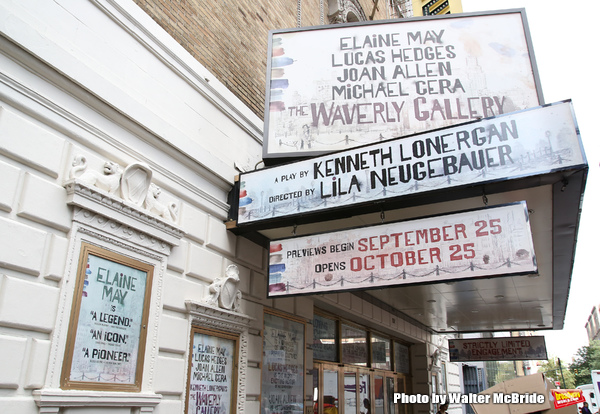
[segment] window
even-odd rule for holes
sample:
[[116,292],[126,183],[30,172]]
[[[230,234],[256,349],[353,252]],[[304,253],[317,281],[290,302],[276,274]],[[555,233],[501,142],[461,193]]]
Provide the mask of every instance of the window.
[[410,374],[410,367],[409,348],[406,346],[398,342],[394,342],[394,363],[395,371],[399,373]]
[[342,324],[342,362],[344,363],[362,366],[368,366],[368,351],[367,334],[366,330],[357,328],[346,324]]
[[390,339],[379,336],[373,334],[371,337],[371,367],[374,368],[387,370],[391,370],[391,343]]
[[338,354],[338,338],[337,321],[333,319],[317,315],[314,315],[313,322],[313,359],[335,362],[339,361]]

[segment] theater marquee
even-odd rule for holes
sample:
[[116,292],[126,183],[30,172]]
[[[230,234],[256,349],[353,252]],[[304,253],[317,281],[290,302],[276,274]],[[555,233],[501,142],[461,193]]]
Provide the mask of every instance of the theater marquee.
[[326,26],[272,31],[270,36],[266,94],[264,159],[316,155],[465,122],[471,120],[503,114],[543,104],[524,9],[499,12],[405,19],[375,23]]
[[526,337],[504,337],[488,338],[466,339],[450,339],[448,342],[450,358],[450,362],[489,361],[526,360],[547,360],[547,353],[545,343],[545,338],[542,336],[528,336]]
[[270,297],[385,287],[421,283],[431,283],[470,278],[535,273],[537,268],[527,209],[525,202],[434,217],[274,241],[270,245],[270,259],[268,296]]
[[494,183],[503,180],[537,176],[586,164],[570,100],[567,101],[439,130],[388,141],[279,166],[241,174],[237,225],[241,226],[350,206],[369,206],[374,202],[437,191],[441,192],[484,183]]

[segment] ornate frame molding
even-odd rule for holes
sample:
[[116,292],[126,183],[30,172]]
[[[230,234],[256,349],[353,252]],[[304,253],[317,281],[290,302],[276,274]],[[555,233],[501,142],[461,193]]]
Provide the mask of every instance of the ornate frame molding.
[[[41,413],[58,413],[65,407],[126,407],[137,408],[140,413],[152,413],[162,399],[161,395],[150,392],[154,380],[156,359],[158,352],[158,331],[162,302],[163,279],[167,260],[173,246],[177,245],[185,233],[181,228],[144,208],[96,186],[77,179],[71,179],[64,184],[67,194],[67,204],[74,207],[67,268],[59,306],[59,316],[56,323],[46,384],[42,389],[34,391],[33,397]],[[92,242],[100,246],[118,251],[129,251],[132,256],[151,263],[155,269],[146,347],[146,362],[144,362],[144,378],[141,392],[120,392],[96,390],[68,390],[59,388],[59,377],[66,344],[65,340],[68,330],[69,316],[72,312],[74,287],[77,280],[77,268],[80,248],[83,240]]]
[[85,226],[117,235],[126,240],[155,251],[163,255],[168,255],[172,246],[176,246],[185,233],[182,229],[155,215],[151,214],[140,207],[96,187],[88,185],[76,179],[65,182],[64,186],[67,191],[67,204],[75,206],[73,220]]
[[237,392],[237,402],[236,413],[240,414],[244,414],[246,402],[246,388],[248,363],[249,327],[254,318],[238,312],[212,306],[206,303],[195,302],[189,300],[185,302],[187,311],[189,316],[190,325],[205,327],[237,334],[239,335],[239,350]]

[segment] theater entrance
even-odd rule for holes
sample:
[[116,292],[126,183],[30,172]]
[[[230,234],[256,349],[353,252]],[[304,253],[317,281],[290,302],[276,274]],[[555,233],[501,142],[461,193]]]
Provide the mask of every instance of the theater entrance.
[[394,404],[394,393],[409,393],[406,375],[389,371],[359,367],[348,365],[315,362],[312,372],[313,384],[313,408],[315,414],[410,414],[408,404]]

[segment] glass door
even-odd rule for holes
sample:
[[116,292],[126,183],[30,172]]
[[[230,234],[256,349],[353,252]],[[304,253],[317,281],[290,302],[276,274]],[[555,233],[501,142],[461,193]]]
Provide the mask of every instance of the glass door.
[[372,410],[371,407],[372,403],[372,399],[370,394],[371,386],[370,375],[368,371],[366,372],[363,370],[359,370],[359,399],[358,403],[359,407],[359,412],[362,414],[372,414]]
[[394,404],[394,395],[395,391],[394,382],[394,377],[390,377],[386,376],[385,379],[386,384],[387,404],[387,414],[397,414],[398,412],[396,409],[398,404]]
[[323,373],[323,414],[337,414],[339,411],[339,373],[337,369],[330,369],[324,366]]
[[394,393],[408,392],[406,385],[407,378],[403,375],[381,370],[376,370],[353,366],[324,363],[317,362],[313,371],[313,404],[315,414],[410,414],[408,405],[394,404]]
[[357,375],[355,371],[350,371],[348,372],[344,372],[344,408],[343,413],[348,414],[358,414],[357,399]]

